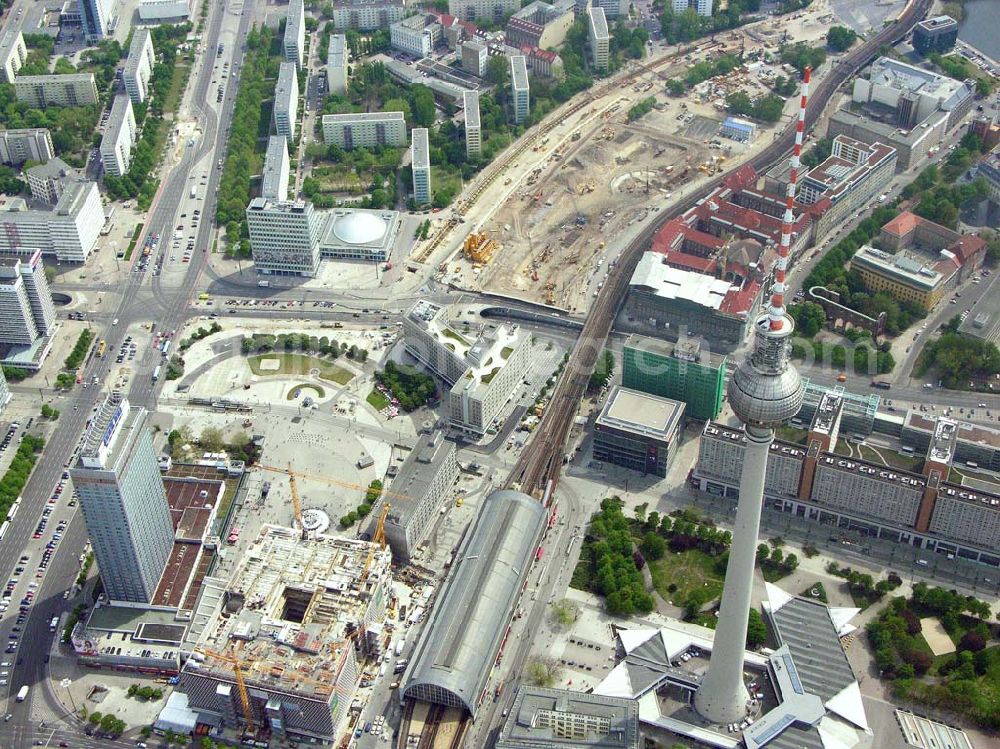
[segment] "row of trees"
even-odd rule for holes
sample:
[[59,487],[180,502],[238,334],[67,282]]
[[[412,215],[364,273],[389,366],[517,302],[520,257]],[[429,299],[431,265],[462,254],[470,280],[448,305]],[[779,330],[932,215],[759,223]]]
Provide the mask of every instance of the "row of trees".
[[30,434],[25,434],[19,445],[10,465],[0,480],[0,515],[5,517],[10,507],[18,497],[31,474],[38,457],[44,446],[44,438]]
[[416,410],[426,404],[436,393],[437,389],[432,377],[412,367],[397,364],[390,359],[382,372],[375,372],[375,380],[388,389],[398,401],[403,410],[408,412]]
[[251,178],[261,173],[265,138],[269,132],[271,107],[273,103],[273,82],[276,77],[280,56],[270,48],[278,43],[275,32],[266,26],[249,30],[246,40],[246,52],[231,124],[223,173],[220,182],[216,216],[218,224],[226,227],[228,247],[226,253],[232,256],[249,257],[250,247],[244,211],[249,201]]
[[103,714],[99,711],[95,711],[88,716],[88,723],[106,736],[116,738],[124,732],[127,726],[125,722],[111,713]]
[[841,567],[835,562],[829,562],[825,568],[828,573],[844,579],[853,598],[865,606],[880,600],[889,592],[903,584],[901,579],[896,573],[890,573],[885,580],[875,581],[872,575],[860,572],[849,567]]
[[383,484],[381,480],[376,479],[372,480],[365,492],[365,496],[361,503],[353,510],[340,518],[339,523],[341,528],[345,529],[349,527],[359,520],[364,518],[369,515],[372,509],[382,496],[383,488]]
[[613,353],[609,350],[605,350],[596,362],[594,370],[591,374],[588,384],[588,389],[592,391],[599,390],[609,382],[612,376],[615,362]]
[[763,542],[758,545],[756,552],[756,562],[767,580],[773,582],[797,569],[799,562],[797,556],[793,553],[784,554],[780,544],[772,542],[773,546]]
[[94,339],[94,334],[90,328],[85,328],[80,334],[70,353],[64,361],[64,369],[69,370],[75,370],[82,364],[86,355],[87,354]]
[[218,321],[213,321],[208,328],[200,327],[187,338],[183,339],[178,345],[178,348],[183,351],[187,349],[196,342],[222,330],[222,327]]
[[368,359],[368,350],[344,343],[339,343],[336,339],[325,336],[318,337],[307,333],[285,333],[277,335],[265,334],[253,334],[242,339],[241,351],[244,355],[266,353],[274,351],[297,352],[327,356],[336,359],[342,354],[355,361],[363,363]]

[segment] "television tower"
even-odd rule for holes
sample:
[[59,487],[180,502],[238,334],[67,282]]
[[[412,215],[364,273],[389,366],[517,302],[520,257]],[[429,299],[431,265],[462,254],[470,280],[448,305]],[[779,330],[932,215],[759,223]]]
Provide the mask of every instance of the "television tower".
[[735,370],[728,386],[728,400],[736,415],[744,422],[747,445],[744,455],[734,530],[709,668],[694,697],[695,708],[702,717],[716,724],[738,723],[745,717],[749,695],[743,679],[744,656],[767,461],[775,427],[798,413],[802,401],[803,385],[797,370],[789,364],[790,340],[795,324],[785,311],[786,276],[795,198],[811,70],[806,68],[803,79],[799,112],[779,250],[769,308],[754,323],[755,337],[753,349]]

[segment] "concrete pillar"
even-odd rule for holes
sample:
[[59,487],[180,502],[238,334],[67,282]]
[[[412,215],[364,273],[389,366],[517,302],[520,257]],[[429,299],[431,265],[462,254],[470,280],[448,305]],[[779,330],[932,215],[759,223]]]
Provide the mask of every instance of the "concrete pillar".
[[702,717],[717,724],[740,722],[744,717],[749,695],[743,679],[744,656],[764,487],[767,461],[774,434],[774,429],[747,425],[746,430],[747,442],[741,474],[740,493],[724,586],[708,671],[695,696],[695,708]]

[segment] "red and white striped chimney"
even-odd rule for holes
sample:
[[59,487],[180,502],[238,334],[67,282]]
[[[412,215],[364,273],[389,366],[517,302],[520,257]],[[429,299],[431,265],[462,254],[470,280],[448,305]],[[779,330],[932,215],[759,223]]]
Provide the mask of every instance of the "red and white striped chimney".
[[796,192],[801,153],[805,124],[805,118],[811,74],[811,67],[805,67],[801,88],[800,108],[796,128],[794,148],[791,158],[791,170],[786,192],[786,206],[783,220],[781,237],[770,306],[768,312],[771,330],[778,330],[782,328],[785,311],[784,299],[786,290],[785,284],[793,219],[793,208]]

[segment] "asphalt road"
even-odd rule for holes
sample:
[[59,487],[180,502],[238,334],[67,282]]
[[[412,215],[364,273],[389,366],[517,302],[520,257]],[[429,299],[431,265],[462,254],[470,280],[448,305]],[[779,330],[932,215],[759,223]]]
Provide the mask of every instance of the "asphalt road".
[[[11,749],[27,746],[40,739],[56,747],[61,739],[72,738],[72,746],[96,747],[129,746],[131,742],[90,739],[74,727],[73,717],[67,717],[56,734],[31,719],[32,702],[40,695],[52,714],[63,712],[46,676],[46,658],[53,638],[48,621],[72,605],[61,597],[78,573],[78,560],[87,540],[83,519],[74,514],[45,575],[23,632],[22,644],[17,653],[8,688],[7,711],[13,715],[10,721],[0,724],[0,744]],[[42,509],[76,447],[95,403],[106,394],[101,388],[76,388],[59,405],[63,415],[23,493],[22,507],[8,532],[9,538],[0,548],[0,569],[11,571],[24,548],[31,548],[30,538]],[[205,264],[206,255],[197,252],[178,285],[148,284],[147,272],[131,272],[121,289],[117,313],[118,325],[107,325],[96,333],[106,339],[109,353],[119,349],[130,323],[155,320],[159,329],[175,329],[186,314],[192,291]],[[204,133],[199,144],[189,149],[180,163],[167,175],[146,225],[146,231],[159,231],[164,245],[170,236],[192,163],[207,156],[207,163],[214,166],[214,154],[223,153],[237,86],[228,89],[219,118],[208,107],[199,112]],[[205,43],[205,64],[198,66],[194,102],[206,102],[225,6],[211,3]],[[128,396],[136,405],[155,405],[155,390],[148,374],[159,360],[152,352],[143,359]],[[242,61],[244,41],[254,6],[249,2],[239,24],[238,42],[226,51],[235,78]],[[203,216],[213,216],[219,171],[211,169],[207,187],[201,194]],[[91,361],[85,366],[85,381],[108,376],[110,369],[105,360]],[[200,228],[196,247],[209,247],[212,221],[205,221]],[[24,684],[31,686],[29,700],[17,704],[12,696]],[[57,519],[69,515],[61,502],[48,529],[49,535]],[[6,633],[17,615],[9,613],[0,626],[0,632]],[[32,551],[32,565],[39,555]],[[36,544],[45,544],[48,534]]]

